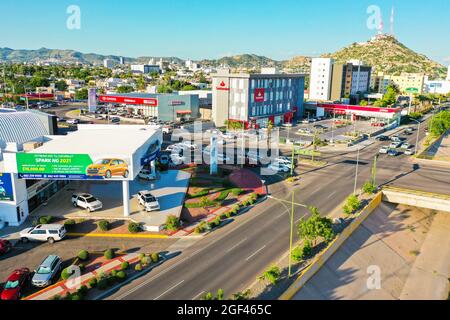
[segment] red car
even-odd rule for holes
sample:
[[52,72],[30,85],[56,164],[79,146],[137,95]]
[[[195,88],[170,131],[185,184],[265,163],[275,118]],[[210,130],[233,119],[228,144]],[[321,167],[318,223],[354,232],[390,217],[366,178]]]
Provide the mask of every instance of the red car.
[[29,268],[21,268],[23,269],[18,269],[13,272],[8,278],[1,293],[0,298],[2,300],[19,300],[21,296],[22,290],[26,285],[31,275]]
[[4,254],[10,251],[12,247],[11,243],[7,240],[0,240],[0,255],[3,254]]

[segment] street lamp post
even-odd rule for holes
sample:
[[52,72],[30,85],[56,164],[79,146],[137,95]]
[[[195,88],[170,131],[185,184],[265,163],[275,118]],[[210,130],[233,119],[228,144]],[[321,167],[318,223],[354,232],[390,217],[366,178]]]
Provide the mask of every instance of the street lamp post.
[[358,148],[357,153],[357,158],[356,169],[354,185],[354,193],[352,193],[356,195],[357,178],[358,176],[359,159],[360,152],[360,148]]

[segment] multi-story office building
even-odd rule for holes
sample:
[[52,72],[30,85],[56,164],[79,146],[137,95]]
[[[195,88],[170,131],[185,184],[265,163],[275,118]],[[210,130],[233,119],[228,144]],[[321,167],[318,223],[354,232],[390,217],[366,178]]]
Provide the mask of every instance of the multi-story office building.
[[274,125],[292,122],[293,118],[303,113],[305,74],[246,74],[242,73],[236,74],[230,73],[230,69],[223,69],[212,75],[213,80],[212,85],[213,94],[212,101],[212,117],[216,126],[224,126],[227,121],[234,121],[242,123],[245,128],[252,128],[265,127],[270,120]]
[[161,70],[159,65],[140,64],[138,65],[131,65],[131,71],[135,73],[150,74],[148,73],[156,72],[160,73]]
[[371,86],[376,92],[384,94],[386,92],[388,85],[394,85],[398,88],[401,93],[408,93],[411,89],[420,94],[424,92],[425,82],[428,80],[424,73],[402,73],[396,76],[392,75],[386,75],[383,73],[379,73],[373,76],[371,80]]
[[311,62],[311,71],[309,91],[309,99],[314,100],[326,101],[330,100],[331,88],[331,81],[332,77],[334,60],[330,58],[313,58]]
[[344,64],[339,64],[330,58],[312,58],[309,99],[319,101],[337,101],[343,98],[349,98],[363,94],[369,91],[372,68],[363,64],[361,61],[350,61]]
[[112,69],[114,67],[115,63],[116,62],[112,59],[104,59],[103,62],[104,67],[107,68]]

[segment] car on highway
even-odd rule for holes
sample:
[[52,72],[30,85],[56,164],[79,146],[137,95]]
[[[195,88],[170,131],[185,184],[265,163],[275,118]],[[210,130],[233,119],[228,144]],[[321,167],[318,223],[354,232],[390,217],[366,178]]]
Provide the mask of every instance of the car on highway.
[[291,170],[288,166],[278,163],[271,163],[267,168],[272,171],[277,172],[287,173],[288,172]]
[[414,130],[415,132],[415,128],[413,127],[409,127],[405,129],[405,132],[410,132],[411,134]]
[[310,119],[303,119],[301,122],[304,124],[308,124],[312,122]]
[[80,207],[89,211],[90,212],[96,211],[102,209],[102,202],[96,198],[92,195],[87,193],[74,193],[71,198],[72,204],[75,207]]
[[390,156],[396,157],[397,156],[400,154],[396,149],[390,149],[387,154]]
[[[290,158],[282,156],[280,156],[278,157],[274,159],[273,158],[273,162],[275,162],[283,164],[287,166],[291,166],[292,162],[292,160]],[[294,162],[295,164],[295,160],[294,158]]]
[[394,149],[399,148],[402,144],[402,142],[398,142],[394,141],[389,145],[389,148]]
[[19,233],[19,236],[22,242],[35,241],[46,241],[50,243],[64,239],[66,232],[64,225],[58,224],[40,224],[33,227],[26,228]]
[[380,135],[376,137],[376,140],[381,141],[388,141],[389,139],[389,137],[384,135]]
[[283,123],[282,126],[285,127],[291,127],[294,125],[291,123]]
[[404,152],[405,155],[412,155],[416,152],[411,148],[410,149],[406,149]]
[[58,274],[62,267],[62,261],[60,257],[56,255],[48,255],[43,261],[36,269],[31,281],[32,285],[38,287],[45,287],[53,283],[53,281],[58,279]]
[[302,134],[312,134],[312,133],[311,129],[307,128],[302,128],[298,129],[298,132]]
[[194,150],[198,148],[197,144],[194,143],[190,141],[187,140],[180,143],[181,146],[185,146],[190,149],[193,150]]
[[389,146],[382,146],[379,150],[379,154],[387,154],[389,150]]
[[137,196],[139,204],[142,205],[147,212],[155,211],[160,210],[160,205],[157,198],[149,191],[147,190],[143,190],[145,191],[139,191]]
[[172,152],[172,153],[177,152],[178,152],[178,153],[182,151],[183,147],[181,144],[182,143],[176,143],[178,144],[173,144],[166,147],[165,151]]
[[22,290],[26,287],[31,276],[31,271],[27,268],[20,268],[22,269],[17,269],[12,272],[6,280],[2,291],[0,296],[0,300],[19,300],[22,296]]
[[404,138],[403,138],[397,135],[395,135],[391,137],[391,141],[396,142],[400,142],[406,139]]
[[314,125],[313,128],[320,130],[326,130],[328,127],[325,126],[320,124],[316,124],[318,125]]
[[139,178],[145,180],[149,180],[149,181],[158,179],[156,173],[152,173],[151,170],[145,169],[143,169],[139,172],[138,177]]
[[7,253],[12,249],[12,245],[10,241],[2,239],[0,239],[0,255],[6,254]]
[[405,143],[401,143],[403,144],[399,147],[402,149],[408,149],[412,147],[412,145],[406,142]]

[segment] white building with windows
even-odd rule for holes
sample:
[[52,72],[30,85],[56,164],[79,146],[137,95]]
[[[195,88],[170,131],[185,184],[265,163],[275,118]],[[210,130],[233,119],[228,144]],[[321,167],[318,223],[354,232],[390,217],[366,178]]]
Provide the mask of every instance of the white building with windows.
[[311,64],[311,68],[309,92],[309,99],[312,100],[325,101],[330,100],[332,77],[333,66],[334,60],[330,58],[313,58]]

